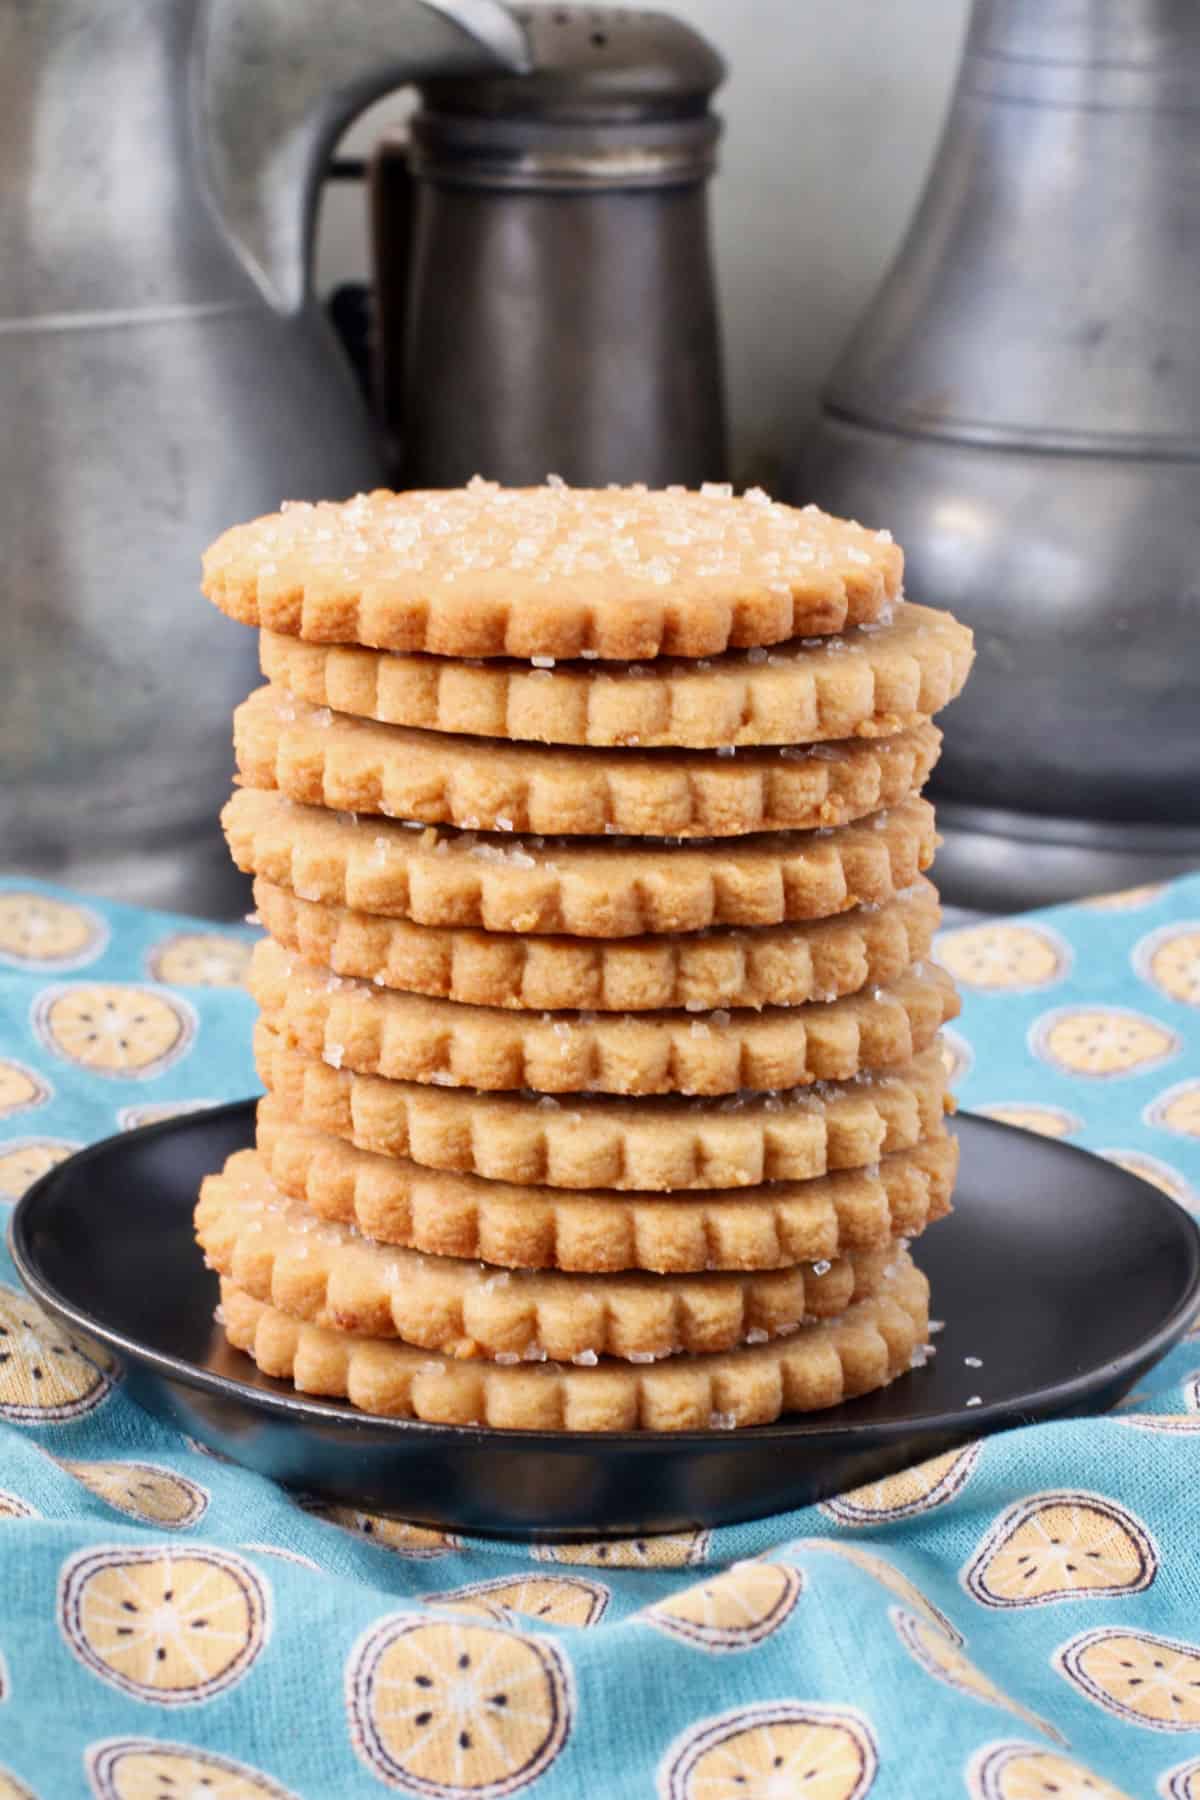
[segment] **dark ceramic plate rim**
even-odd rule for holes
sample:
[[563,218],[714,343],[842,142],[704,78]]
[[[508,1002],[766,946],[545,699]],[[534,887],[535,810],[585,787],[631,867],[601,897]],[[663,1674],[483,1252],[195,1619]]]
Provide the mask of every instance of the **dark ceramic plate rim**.
[[[96,1141],[49,1170],[16,1203],[6,1236],[18,1276],[35,1300],[70,1328],[184,1386],[290,1418],[335,1424],[373,1435],[446,1437],[579,1448],[579,1433],[434,1423],[365,1414],[350,1406],[280,1387],[265,1388],[214,1372],[133,1339],[75,1305],[39,1274],[29,1243],[35,1212],[55,1186],[92,1160],[196,1124],[197,1114],[187,1113]],[[1128,1374],[1131,1381],[1174,1347],[1200,1307],[1200,1224],[1164,1192],[1130,1174],[1143,1191],[1142,1204],[1154,1204],[1172,1218],[1188,1248],[1191,1268],[1181,1299],[1159,1325],[1118,1356],[1058,1382],[974,1407],[923,1413],[915,1410],[895,1419],[823,1422],[821,1414],[803,1415],[791,1421],[731,1430],[589,1432],[587,1443],[645,1450],[665,1444],[735,1448],[746,1440],[847,1441],[865,1433],[882,1445],[918,1432],[977,1435],[982,1431],[1065,1414],[1100,1387]],[[1092,1161],[1092,1152],[975,1114],[963,1113],[970,1130],[1036,1139],[1049,1156]],[[205,1109],[202,1116],[216,1123],[255,1108],[256,1096]]]

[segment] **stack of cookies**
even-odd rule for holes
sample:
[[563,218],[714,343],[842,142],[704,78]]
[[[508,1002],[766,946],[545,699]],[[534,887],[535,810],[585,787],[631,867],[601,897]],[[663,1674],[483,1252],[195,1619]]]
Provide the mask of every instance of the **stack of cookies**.
[[196,1235],[220,1277],[226,1335],[267,1373],[380,1414],[503,1427],[671,1430],[752,1425],[880,1388],[923,1356],[929,1295],[906,1245],[948,1209],[956,1165],[938,1031],[958,1008],[950,981],[928,959],[939,910],[925,871],[937,840],[922,789],[939,751],[934,714],[960,691],[973,656],[966,628],[900,597],[902,555],[887,534],[727,488],[576,491],[552,479],[544,488],[363,495],[346,504],[295,505],[226,533],[205,557],[205,593],[230,616],[260,627],[265,685],[235,715],[239,787],[222,820],[267,932],[252,962],[262,1100],[255,1144],[204,1183]]

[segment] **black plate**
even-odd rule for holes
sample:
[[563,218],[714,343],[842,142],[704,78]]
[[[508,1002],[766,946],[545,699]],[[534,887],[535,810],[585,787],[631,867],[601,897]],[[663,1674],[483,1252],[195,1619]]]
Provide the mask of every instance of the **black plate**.
[[748,1431],[578,1436],[441,1426],[370,1418],[340,1404],[300,1396],[228,1347],[212,1319],[217,1287],[192,1242],[191,1214],[201,1177],[252,1140],[254,1103],[244,1102],[130,1132],[87,1149],[48,1173],[18,1205],[10,1232],[16,1268],[33,1295],[72,1332],[101,1340],[124,1361],[128,1391],[146,1408],[238,1462],[309,1493],[444,1527],[528,1537],[603,1536],[724,1523],[786,1510],[873,1479],[986,1432],[1043,1419],[1108,1409],[1180,1337],[1200,1301],[1200,1234],[1190,1217],[1159,1190],[1085,1152],[976,1117],[958,1121],[963,1158],[956,1213],[920,1241],[920,1260],[934,1284],[933,1312],[946,1320],[934,1360],[885,1391],[820,1414]]

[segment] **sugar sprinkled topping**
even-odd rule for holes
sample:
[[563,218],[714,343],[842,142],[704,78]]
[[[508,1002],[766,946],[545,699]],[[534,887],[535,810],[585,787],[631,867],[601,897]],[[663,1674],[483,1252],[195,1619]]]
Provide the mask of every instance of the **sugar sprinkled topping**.
[[[574,580],[604,588],[657,589],[683,582],[727,590],[751,582],[787,593],[794,582],[822,569],[853,576],[866,567],[891,570],[897,556],[885,536],[809,507],[796,510],[754,487],[738,498],[728,483],[704,483],[697,492],[675,487],[652,493],[643,484],[594,490],[571,488],[555,475],[540,488],[508,489],[476,476],[461,490],[360,494],[348,502],[286,503],[280,513],[231,531],[209,554],[210,571],[251,552],[264,577],[297,556],[313,577],[353,582],[419,576],[423,585],[506,571],[558,586]],[[535,658],[536,668],[554,667],[549,659]]]

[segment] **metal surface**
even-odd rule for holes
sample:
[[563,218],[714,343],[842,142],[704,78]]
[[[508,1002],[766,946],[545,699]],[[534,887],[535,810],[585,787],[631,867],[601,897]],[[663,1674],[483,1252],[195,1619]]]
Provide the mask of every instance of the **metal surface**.
[[255,680],[254,644],[198,598],[199,552],[227,524],[276,507],[282,498],[342,494],[373,483],[379,470],[362,404],[307,285],[308,253],[321,153],[343,122],[380,91],[438,68],[467,72],[522,59],[524,35],[499,3],[471,0],[433,10],[405,0],[384,7],[356,0],[38,0],[0,15],[0,349],[2,601],[6,637],[0,686],[1,826],[5,864],[145,903],[218,913],[242,906],[243,884],[230,869],[215,819],[230,784],[229,712]]
[[939,871],[951,899],[982,906],[1031,904],[1096,890],[1114,880],[1165,875],[1200,862],[1200,506],[1200,364],[1194,314],[1200,262],[1200,11],[1191,0],[977,0],[963,66],[936,166],[902,252],[832,379],[805,487],[824,504],[891,526],[906,549],[912,597],[950,608],[976,628],[979,654],[967,699],[948,716],[945,752],[934,783],[949,831]]
[[970,1115],[955,1122],[963,1153],[956,1212],[921,1239],[917,1257],[933,1283],[933,1309],[945,1321],[935,1357],[882,1392],[768,1426],[735,1431],[577,1433],[434,1425],[370,1416],[267,1377],[227,1344],[213,1318],[218,1283],[194,1246],[193,1211],[202,1176],[254,1139],[253,1101],[167,1121],[93,1146],[51,1171],[18,1203],[9,1235],[15,1266],[27,1288],[86,1348],[97,1339],[125,1366],[124,1390],[151,1412],[259,1473],[314,1495],[443,1527],[535,1538],[626,1536],[775,1514],[856,1487],[994,1430],[1106,1410],[1185,1332],[1200,1295],[1200,1231],[1185,1211],[1160,1190],[1072,1146]]
[[407,143],[384,145],[373,172],[381,408],[395,448],[395,477],[405,485],[454,485],[478,471],[514,485],[541,481],[550,470],[581,486],[616,481],[695,484],[725,473],[726,453],[718,317],[709,246],[706,181],[713,168],[719,125],[708,106],[725,66],[703,37],[665,14],[582,7],[517,9],[532,46],[530,73],[424,82]]

